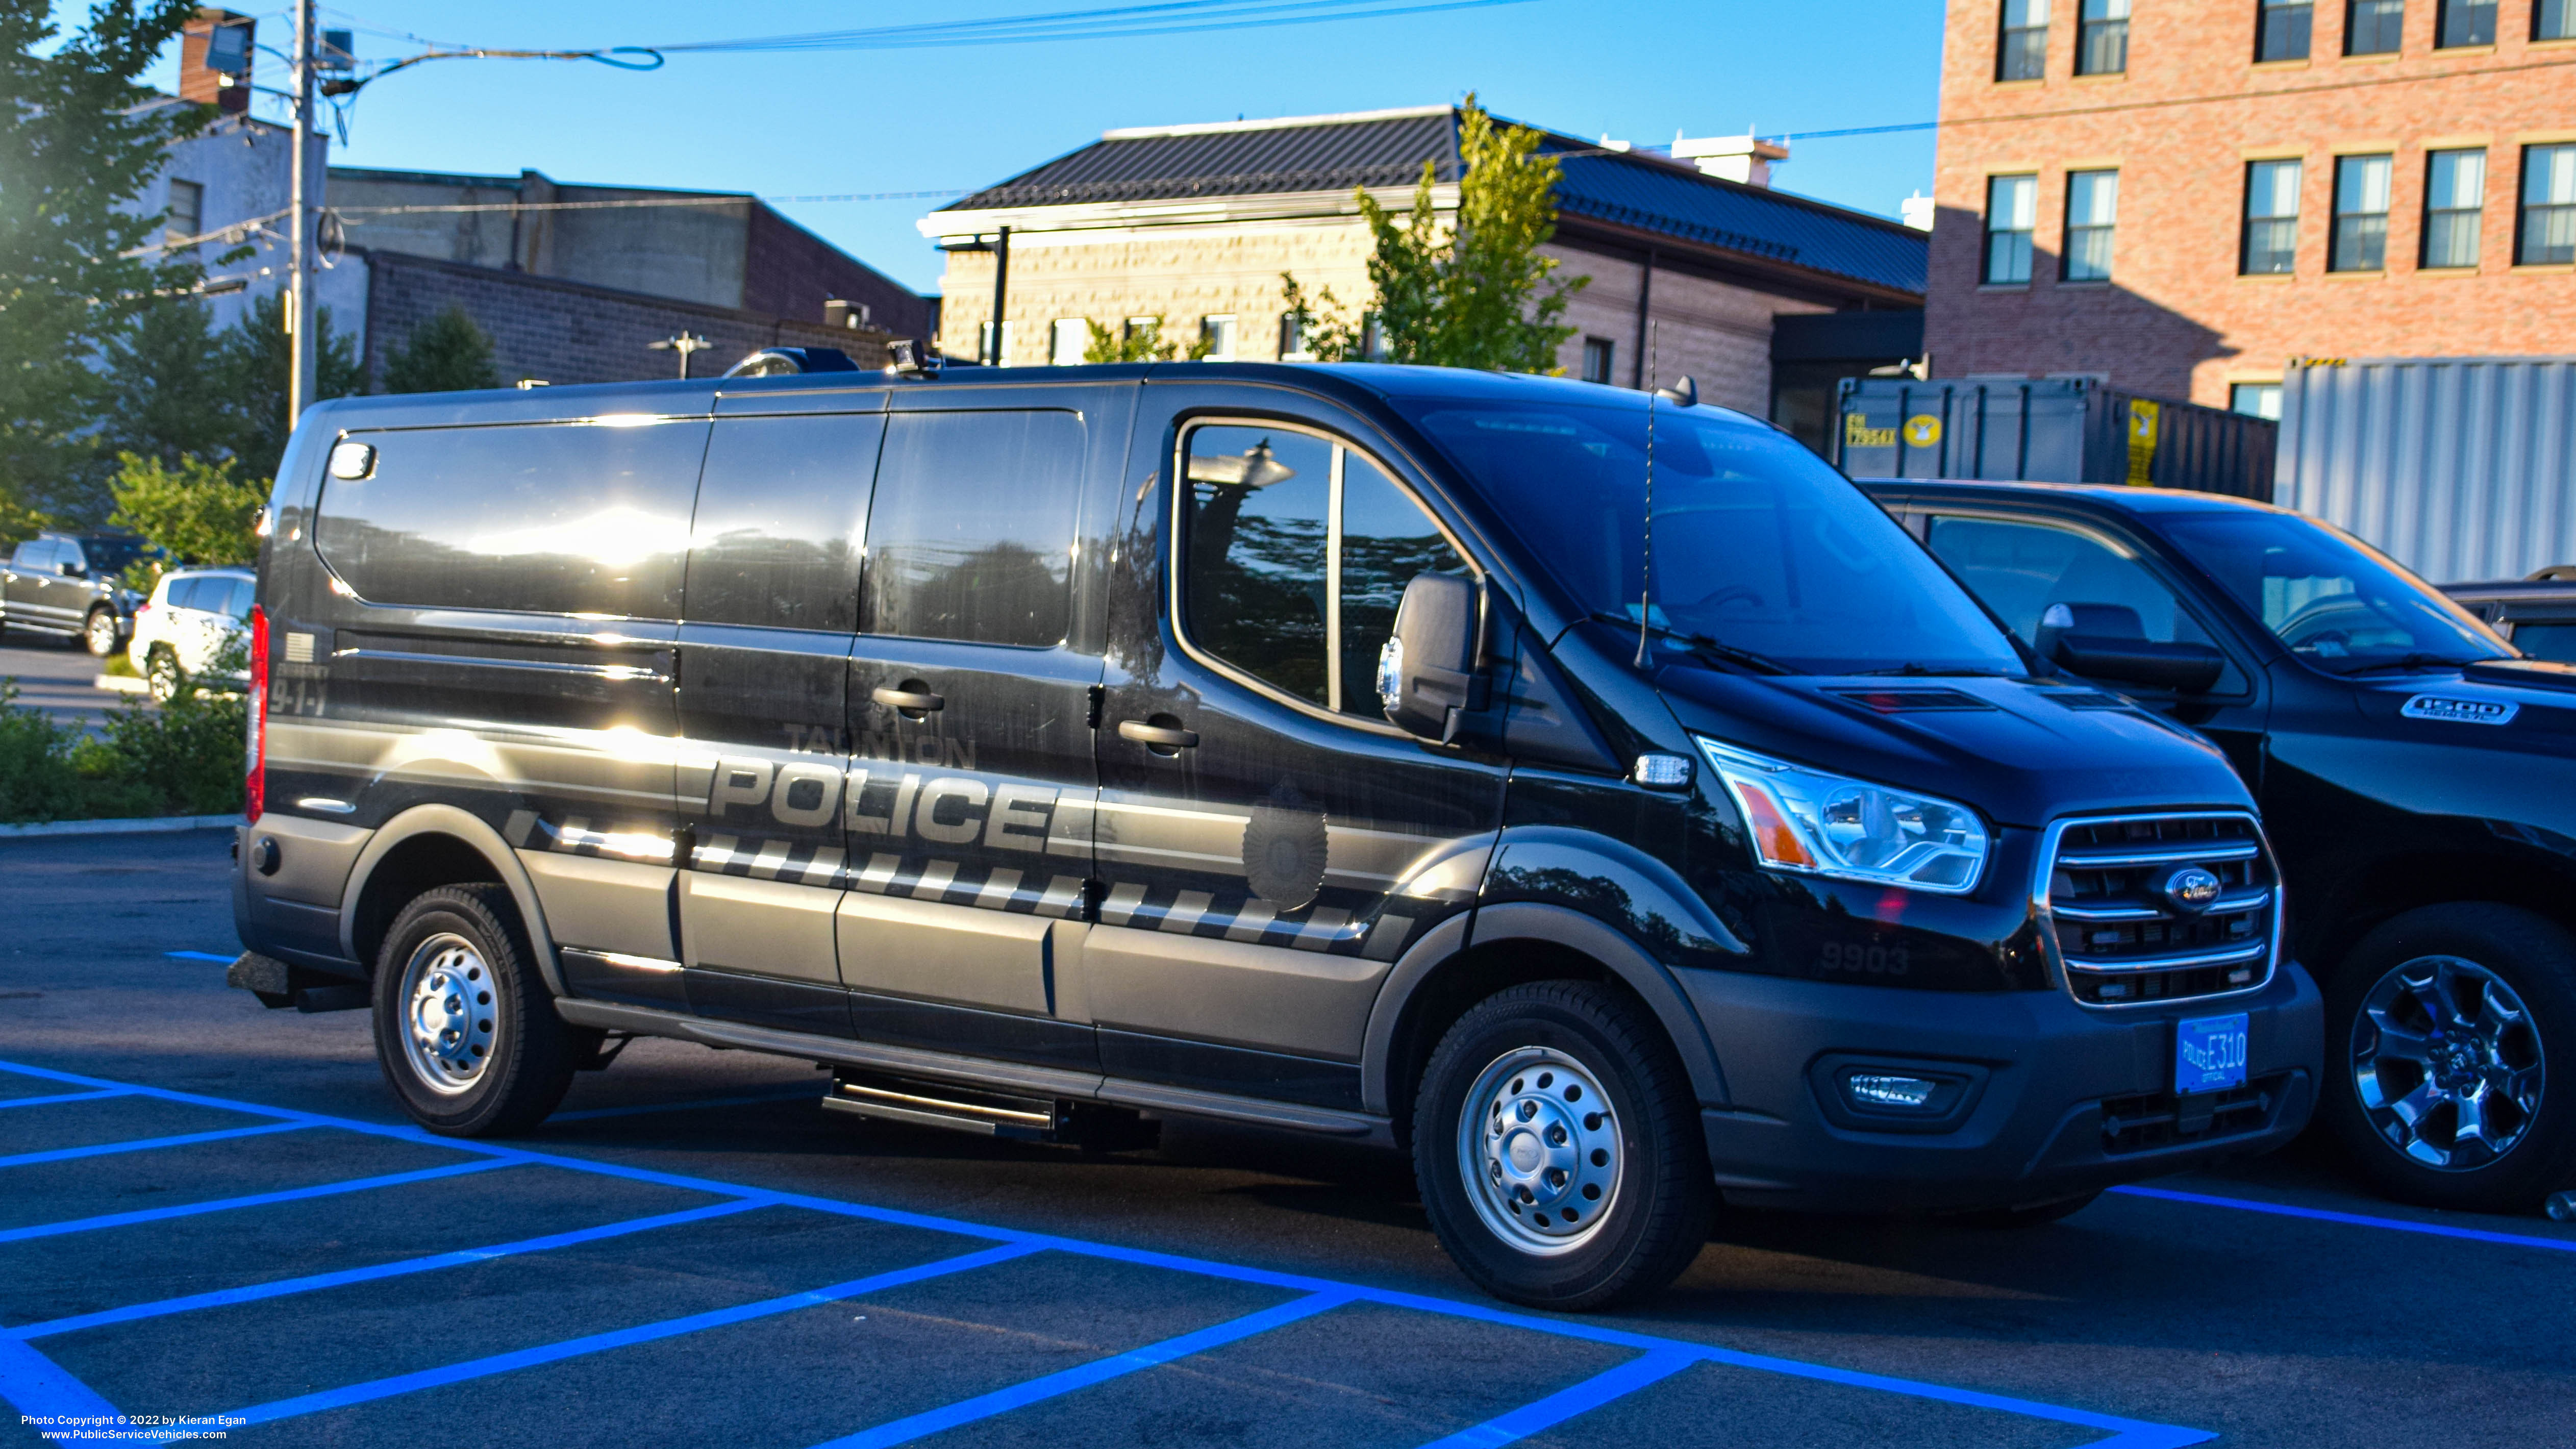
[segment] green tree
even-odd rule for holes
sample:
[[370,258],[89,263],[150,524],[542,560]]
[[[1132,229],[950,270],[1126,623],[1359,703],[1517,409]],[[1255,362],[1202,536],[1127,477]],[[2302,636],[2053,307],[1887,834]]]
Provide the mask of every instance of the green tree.
[[1179,344],[1162,338],[1159,319],[1131,326],[1122,335],[1101,324],[1086,320],[1090,338],[1084,354],[1085,363],[1170,361],[1183,356],[1192,361],[1202,360],[1213,350],[1214,338],[1203,333],[1184,353]]
[[[1569,301],[1590,279],[1551,279],[1558,263],[1538,250],[1554,236],[1560,161],[1537,150],[1543,137],[1529,128],[1497,125],[1470,94],[1462,109],[1460,202],[1454,225],[1443,225],[1433,205],[1434,163],[1425,161],[1409,214],[1398,219],[1361,188],[1356,200],[1373,237],[1369,273],[1379,356],[1388,361],[1554,374],[1556,351],[1577,330],[1560,322]],[[1292,274],[1282,273],[1284,309],[1299,322],[1306,350],[1322,360],[1355,360],[1367,356],[1367,317],[1352,318],[1326,288],[1310,300]]]
[[133,325],[104,348],[104,406],[100,430],[102,447],[116,456],[135,454],[174,466],[185,455],[209,459],[230,458],[240,431],[206,303],[192,297],[160,298],[141,312]]
[[23,525],[37,508],[80,522],[103,511],[104,460],[93,435],[104,385],[96,360],[156,292],[194,285],[195,264],[140,251],[164,222],[133,207],[163,163],[165,144],[204,125],[212,108],[164,102],[137,80],[194,11],[194,0],[96,0],[85,28],[65,39],[51,18],[53,0],[0,0],[0,526]]
[[[290,372],[290,351],[283,295],[281,291],[255,299],[236,323],[217,337],[214,365],[232,420],[228,449],[242,476],[265,480],[274,476],[289,434],[286,415]],[[317,399],[356,394],[364,379],[351,338],[333,331],[329,308],[317,308]]]
[[116,509],[111,522],[135,532],[186,564],[251,564],[257,557],[256,517],[268,491],[265,480],[240,479],[230,458],[211,463],[183,453],[174,464],[129,452],[121,456],[122,469],[113,487]]
[[488,389],[502,386],[492,340],[459,305],[451,304],[435,317],[413,329],[387,360],[383,380],[385,392],[404,393]]

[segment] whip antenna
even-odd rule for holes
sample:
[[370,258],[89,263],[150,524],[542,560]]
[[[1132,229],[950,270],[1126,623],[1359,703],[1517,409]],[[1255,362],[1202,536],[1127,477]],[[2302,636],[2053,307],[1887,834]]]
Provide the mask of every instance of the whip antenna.
[[1651,619],[1652,522],[1654,486],[1655,405],[1659,393],[1659,339],[1660,319],[1650,323],[1649,338],[1648,392],[1642,531],[1640,635],[1636,663],[1641,670],[1647,666]]

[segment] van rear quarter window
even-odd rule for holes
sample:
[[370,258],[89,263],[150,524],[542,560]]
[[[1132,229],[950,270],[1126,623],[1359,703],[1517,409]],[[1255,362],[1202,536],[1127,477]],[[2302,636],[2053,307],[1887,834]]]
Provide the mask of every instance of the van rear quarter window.
[[860,549],[885,420],[879,415],[729,419],[716,424],[697,501],[686,585],[685,618],[696,622],[848,632],[856,627]]
[[568,423],[396,431],[374,435],[378,464],[365,480],[327,479],[317,510],[316,545],[323,559],[361,598],[371,603],[422,607],[599,614],[640,618],[676,618],[693,495],[708,436],[707,423],[678,421],[631,426]]
[[1048,646],[1061,642],[1070,630],[1071,572],[1085,445],[1085,422],[1070,410],[899,413],[890,418],[868,526],[864,629],[873,634],[1003,645]]

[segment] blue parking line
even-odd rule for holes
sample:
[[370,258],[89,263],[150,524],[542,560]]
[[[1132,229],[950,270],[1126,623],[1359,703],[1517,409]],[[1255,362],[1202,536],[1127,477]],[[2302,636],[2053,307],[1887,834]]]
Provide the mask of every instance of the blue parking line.
[[1669,1349],[1635,1358],[1564,1390],[1427,1445],[1424,1449],[1495,1449],[1570,1420],[1706,1360],[1701,1355],[1682,1349]]
[[0,1168],[12,1167],[179,1146],[305,1129],[315,1124],[300,1122],[273,1122],[238,1128],[28,1153],[0,1158]]
[[250,1424],[270,1422],[494,1375],[611,1349],[678,1336],[816,1306],[1009,1261],[1041,1250],[1031,1244],[1012,1243],[955,1257],[794,1294],[381,1379],[235,1410],[223,1417]]
[[2120,1186],[2108,1190],[2112,1193],[2340,1224],[2560,1252],[2576,1252],[2576,1239],[2564,1239],[2443,1225],[2142,1186]]
[[740,1200],[490,1246],[191,1295],[19,1326],[0,1333],[26,1340],[107,1325],[484,1262],[498,1258],[538,1252],[725,1216],[768,1205],[755,1200]]
[[207,962],[228,965],[239,957],[189,950],[178,950],[163,953],[166,957],[174,959]]
[[652,1104],[646,1104],[553,1113],[546,1120],[548,1124],[603,1119],[675,1111],[759,1104],[785,1100],[816,1100],[821,1095],[818,1088],[807,1086],[792,1089],[727,1097]]
[[520,1165],[512,1160],[482,1159],[473,1161],[362,1179],[337,1181],[313,1186],[186,1204],[108,1214],[54,1223],[0,1230],[0,1244],[169,1219],[427,1181]]
[[1009,1412],[1025,1406],[1273,1330],[1354,1301],[1358,1292],[1346,1289],[1319,1292],[1233,1320],[936,1409],[919,1413],[828,1442],[816,1449],[883,1449]]
[[117,1410],[88,1386],[27,1343],[0,1336],[0,1399],[4,1399],[25,1416],[61,1423],[67,1419],[103,1418],[106,1424],[115,1424]]
[[[1423,1295],[1360,1287],[1302,1275],[991,1226],[931,1215],[742,1185],[563,1155],[434,1136],[416,1127],[375,1123],[85,1076],[0,1060],[0,1070],[79,1087],[123,1087],[156,1099],[264,1115],[289,1125],[325,1127],[479,1154],[510,1163],[536,1164],[870,1221],[998,1241],[994,1261],[1042,1250],[1312,1293],[1339,1293],[1360,1301],[1650,1352],[1674,1351],[1714,1363],[2104,1430],[2112,1434],[2085,1449],[2168,1449],[2215,1438],[2207,1431],[1772,1357]],[[377,1382],[395,1389],[364,1385],[334,1392],[360,1400],[681,1333],[738,1319],[719,1315],[699,1317],[503,1356],[486,1369],[467,1365]],[[323,1393],[269,1407],[315,1401],[296,1414],[334,1406],[340,1400]]]
[[28,1097],[0,1099],[0,1109],[61,1104],[134,1095],[131,1091],[120,1089],[108,1089]]

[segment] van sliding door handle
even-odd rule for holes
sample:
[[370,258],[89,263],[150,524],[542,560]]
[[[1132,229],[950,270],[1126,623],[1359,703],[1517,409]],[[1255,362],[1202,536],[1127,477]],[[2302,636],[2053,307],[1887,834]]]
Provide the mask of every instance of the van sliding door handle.
[[1194,748],[1199,744],[1199,734],[1190,730],[1156,725],[1137,720],[1127,720],[1119,722],[1118,731],[1121,738],[1155,749],[1171,751]]
[[944,708],[944,696],[934,693],[878,686],[871,691],[871,699],[879,705],[892,709],[917,713],[937,712]]

